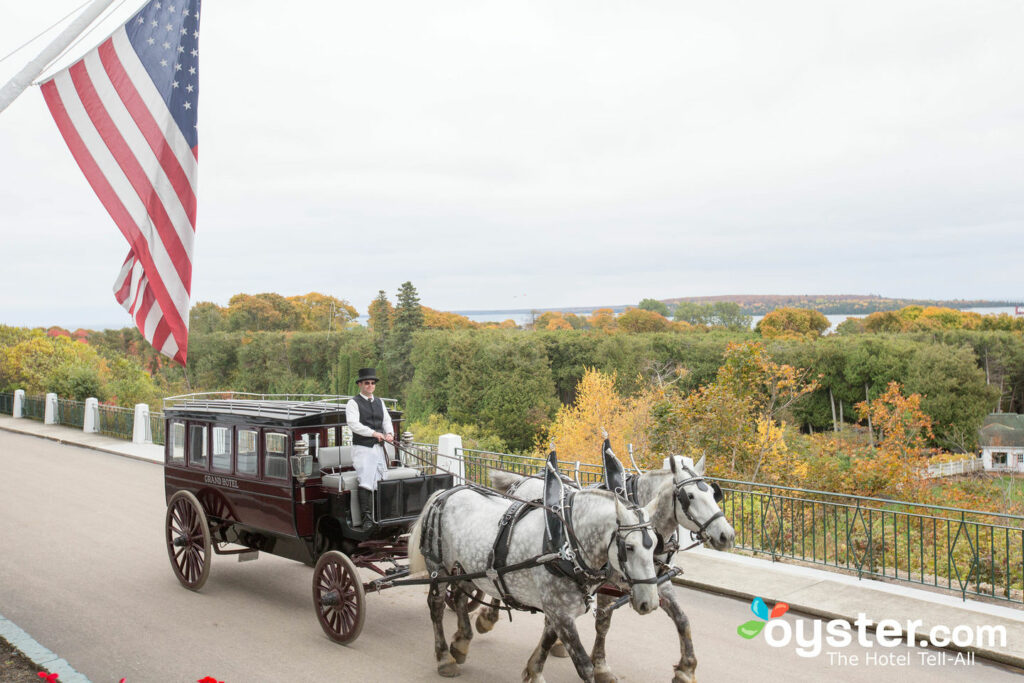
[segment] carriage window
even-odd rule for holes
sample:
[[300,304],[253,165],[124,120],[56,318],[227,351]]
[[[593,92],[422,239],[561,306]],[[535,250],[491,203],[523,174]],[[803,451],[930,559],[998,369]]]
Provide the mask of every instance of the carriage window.
[[200,425],[192,425],[190,432],[189,465],[193,467],[202,468],[206,469],[208,461],[207,434],[207,427]]
[[216,471],[225,472],[231,472],[231,428],[227,427],[214,427],[212,433],[212,469]]
[[287,438],[284,434],[276,433],[267,433],[265,436],[265,446],[266,450],[265,461],[265,468],[264,472],[266,477],[282,479],[287,478],[287,463],[286,452]]
[[170,454],[170,462],[184,465],[185,455],[185,425],[180,422],[172,422],[169,437],[170,446],[169,450]]
[[338,445],[337,438],[337,428],[329,428],[327,431],[327,446],[332,447]]
[[253,430],[245,430],[239,429],[237,437],[237,472],[241,474],[253,475],[257,475],[257,455],[258,433]]

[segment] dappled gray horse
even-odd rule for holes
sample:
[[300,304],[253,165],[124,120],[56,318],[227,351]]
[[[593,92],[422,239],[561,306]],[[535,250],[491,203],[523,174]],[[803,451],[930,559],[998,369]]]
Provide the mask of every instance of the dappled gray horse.
[[[576,632],[575,619],[586,611],[596,589],[610,579],[633,585],[631,606],[644,615],[658,606],[653,554],[655,546],[648,509],[629,508],[616,495],[600,490],[567,491],[560,498],[565,508],[558,511],[565,521],[566,540],[573,540],[571,552],[561,554],[576,563],[575,580],[551,570],[549,565],[535,566],[498,575],[494,573],[494,558],[500,543],[507,552],[503,567],[525,563],[545,553],[545,537],[550,535],[550,518],[538,506],[513,504],[509,499],[468,486],[433,495],[409,535],[410,572],[426,569],[432,577],[489,571],[487,577],[453,585],[454,607],[459,624],[450,647],[446,643],[442,621],[445,608],[444,593],[436,584],[429,592],[428,603],[434,628],[438,672],[444,676],[456,676],[467,655],[473,633],[469,617],[469,597],[474,587],[515,607],[544,612],[544,633],[523,671],[523,681],[543,682],[542,670],[549,651],[558,638],[564,643],[581,679],[594,682],[594,667]],[[518,506],[517,517],[508,534],[502,537],[503,518]]]
[[[619,492],[634,503],[646,505],[659,538],[659,548],[663,550],[668,546],[668,551],[658,555],[660,562],[670,563],[672,554],[670,541],[681,525],[700,540],[708,542],[717,550],[728,550],[734,543],[735,533],[717,504],[723,497],[716,483],[704,481],[705,457],[695,464],[690,457],[674,456],[670,459],[670,469],[651,471],[632,476]],[[681,658],[674,670],[673,679],[679,683],[694,683],[696,663],[688,619],[676,600],[671,584],[665,583],[660,586],[660,605],[673,620],[679,633]],[[605,641],[613,613],[598,609],[595,644],[591,654],[597,682],[604,683],[616,680],[606,661]],[[543,487],[542,479],[494,470],[491,474],[492,487],[501,492],[512,491],[517,497],[528,498],[538,495]],[[498,620],[498,607],[493,604],[482,609],[476,621],[477,629],[482,633],[490,631]],[[615,598],[598,593],[598,608],[604,608]],[[673,485],[667,488],[665,484],[670,481]],[[610,488],[620,488],[614,484]]]

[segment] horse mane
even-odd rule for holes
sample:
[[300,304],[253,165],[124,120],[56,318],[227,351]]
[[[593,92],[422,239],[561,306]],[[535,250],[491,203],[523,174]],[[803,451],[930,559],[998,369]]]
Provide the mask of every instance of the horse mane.
[[495,469],[491,469],[488,471],[491,487],[499,491],[507,491],[511,486],[524,478],[524,476],[519,474],[504,471]]

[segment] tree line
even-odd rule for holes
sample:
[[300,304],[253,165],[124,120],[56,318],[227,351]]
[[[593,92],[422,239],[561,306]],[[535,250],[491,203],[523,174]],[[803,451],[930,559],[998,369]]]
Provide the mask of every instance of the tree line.
[[614,375],[615,389],[625,397],[636,396],[651,386],[670,383],[684,393],[697,391],[715,382],[730,344],[759,341],[771,362],[802,369],[815,386],[787,407],[787,424],[806,433],[836,432],[845,424],[864,421],[855,407],[884,395],[894,380],[909,394],[920,394],[922,410],[933,420],[932,445],[971,451],[983,416],[990,411],[1024,411],[1024,348],[1018,319],[915,306],[871,316],[823,337],[828,320],[813,310],[787,308],[770,312],[754,331],[735,303],[692,304],[674,309],[672,321],[652,298],[619,316],[601,309],[588,316],[544,313],[530,330],[509,324],[481,326],[460,316],[423,307],[416,288],[407,281],[398,288],[393,304],[383,290],[369,306],[368,326],[353,324],[359,313],[342,299],[314,293],[289,298],[274,294],[236,294],[225,308],[202,302],[192,308],[189,365],[184,369],[158,356],[133,328],[68,334],[0,327],[0,390],[58,391],[66,396],[95,395],[112,400],[156,402],[160,396],[191,391],[228,390],[268,393],[354,394],[358,368],[376,366],[381,380],[377,394],[399,398],[412,421],[459,424],[519,452],[533,449],[560,408],[576,401],[581,380],[590,368]]

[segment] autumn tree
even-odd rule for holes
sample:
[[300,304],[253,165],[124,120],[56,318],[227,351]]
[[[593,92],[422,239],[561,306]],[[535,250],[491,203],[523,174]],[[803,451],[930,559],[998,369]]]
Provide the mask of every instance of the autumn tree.
[[617,324],[614,312],[611,308],[601,308],[594,311],[586,320],[588,326],[593,329],[610,333],[615,332],[617,328]]
[[299,329],[301,317],[293,305],[284,297],[275,293],[264,293],[253,295],[241,293],[230,298],[226,313],[227,326],[229,330],[262,331]]
[[472,329],[478,327],[478,324],[467,317],[451,312],[437,310],[424,306],[422,307],[424,318],[423,327],[427,329],[445,329],[449,330],[458,329]]
[[616,321],[619,329],[626,332],[636,333],[661,332],[672,329],[671,323],[662,315],[653,311],[636,308],[630,308],[620,315]]
[[567,321],[561,312],[553,311],[545,311],[538,316],[534,322],[534,329],[539,330],[549,330],[572,329],[572,325]]
[[344,328],[359,317],[358,311],[345,300],[315,292],[311,292],[307,294],[289,297],[285,299],[295,308],[295,316],[298,320],[298,326],[291,329],[299,329],[307,331],[324,331],[339,330]]
[[654,443],[660,448],[692,455],[709,454],[711,472],[752,480],[790,481],[801,473],[798,460],[786,441],[787,417],[794,402],[818,388],[808,370],[773,362],[763,344],[753,342],[729,343],[715,381],[689,393],[668,392],[665,400],[655,408]]
[[785,307],[776,309],[769,313],[757,323],[755,330],[765,338],[817,338],[830,328],[830,324],[827,318],[816,310]]
[[552,422],[538,440],[536,451],[546,454],[549,441],[553,441],[561,460],[601,464],[602,430],[607,430],[613,447],[622,460],[626,460],[627,444],[633,443],[639,453],[648,453],[650,449],[649,438],[652,406],[660,395],[658,389],[650,389],[632,397],[621,396],[617,391],[615,375],[588,368],[578,383],[574,402],[559,409]]

